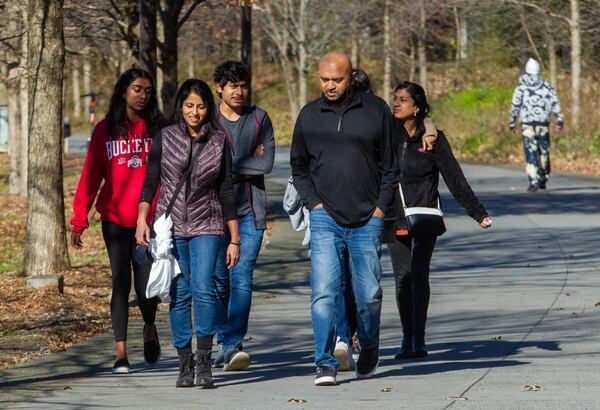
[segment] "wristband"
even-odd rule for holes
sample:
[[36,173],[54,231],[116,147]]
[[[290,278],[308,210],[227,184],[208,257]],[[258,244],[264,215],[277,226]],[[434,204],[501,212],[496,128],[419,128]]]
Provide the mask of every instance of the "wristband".
[[230,242],[230,245],[233,245],[240,246],[240,243]]

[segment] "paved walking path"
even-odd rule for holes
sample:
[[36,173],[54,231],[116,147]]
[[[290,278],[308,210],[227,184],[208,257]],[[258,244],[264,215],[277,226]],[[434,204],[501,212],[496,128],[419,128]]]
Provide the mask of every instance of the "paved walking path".
[[[303,235],[293,232],[284,217],[278,213],[271,241],[261,256],[247,348],[252,355],[252,365],[246,372],[215,372],[216,390],[176,389],[177,354],[168,344],[168,324],[163,316],[159,329],[164,349],[160,366],[150,369],[143,368],[139,348],[132,336],[134,371],[130,376],[112,376],[109,372],[113,357],[111,335],[103,335],[62,353],[0,373],[0,405],[11,405],[11,400],[23,400],[13,408],[227,408],[278,409],[284,408],[531,409],[553,408],[572,409],[600,408],[600,307],[594,307],[600,299],[600,180],[561,176],[552,177],[547,192],[525,194],[526,176],[521,170],[465,164],[464,170],[476,193],[494,217],[494,228],[483,232],[444,191],[444,199],[448,232],[440,238],[432,262],[432,291],[427,340],[431,356],[425,361],[396,361],[392,358],[401,338],[389,258],[385,249],[382,259],[384,265],[381,364],[375,378],[358,382],[351,373],[339,373],[339,387],[313,387],[312,338],[309,311],[308,265],[305,250],[298,245]],[[279,151],[271,182],[272,196],[281,197],[282,189],[273,183],[283,183],[289,174],[285,151]],[[141,333],[139,324],[134,324],[129,335]]]

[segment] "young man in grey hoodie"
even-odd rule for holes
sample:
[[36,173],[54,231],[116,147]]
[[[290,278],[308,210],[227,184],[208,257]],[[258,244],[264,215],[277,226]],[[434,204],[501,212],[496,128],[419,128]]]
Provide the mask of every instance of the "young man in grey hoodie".
[[550,173],[550,162],[549,149],[550,145],[549,134],[550,117],[555,116],[558,131],[562,130],[564,120],[562,116],[558,97],[552,84],[544,80],[539,76],[540,64],[535,60],[531,58],[526,62],[525,73],[520,76],[518,85],[513,94],[512,103],[511,120],[509,124],[511,131],[516,132],[515,125],[518,116],[520,120],[526,163],[526,170],[529,180],[528,192],[534,192],[540,189],[546,189],[547,178]]
[[249,92],[251,81],[251,70],[243,63],[236,61],[227,61],[216,67],[213,77],[217,94],[221,99],[216,115],[217,122],[226,135],[232,155],[232,171],[234,175],[237,211],[240,230],[240,259],[237,265],[228,271],[224,263],[226,242],[223,247],[223,260],[219,261],[216,273],[216,289],[217,293],[216,316],[217,342],[222,344],[221,352],[215,357],[215,366],[223,367],[225,371],[245,369],[250,363],[250,355],[243,350],[242,343],[247,331],[252,294],[252,281],[254,268],[260,251],[266,222],[267,197],[265,188],[264,175],[270,173],[274,163],[275,145],[272,123],[267,112],[258,107],[245,105]]

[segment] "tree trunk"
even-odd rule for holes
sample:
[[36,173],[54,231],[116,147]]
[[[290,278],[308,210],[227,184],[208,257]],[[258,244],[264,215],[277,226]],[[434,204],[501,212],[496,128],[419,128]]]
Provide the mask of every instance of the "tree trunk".
[[19,81],[18,77],[19,73],[18,66],[9,67],[7,78],[8,110],[8,145],[9,167],[9,193],[13,195],[19,195],[22,191],[20,159],[21,153],[21,146],[19,114]]
[[556,47],[556,43],[554,38],[552,34],[546,30],[545,34],[546,38],[547,48],[549,59],[549,78],[552,85],[556,88],[557,86],[557,66]]
[[[252,6],[241,6],[241,61],[251,69],[252,69]],[[249,91],[247,100],[247,104],[252,105],[252,93],[251,84],[249,84]]]
[[164,24],[164,42],[161,48],[161,69],[163,76],[163,82],[161,92],[163,107],[163,113],[168,119],[172,116],[175,100],[178,84],[177,65],[178,61],[177,40],[178,35],[176,25]]
[[359,31],[357,25],[354,25],[352,32],[351,39],[351,61],[354,68],[360,68],[360,36]]
[[460,81],[460,68],[462,56],[462,35],[463,33],[462,28],[462,24],[459,13],[457,3],[455,0],[453,7],[453,13],[455,22],[456,34],[456,49],[455,54],[454,77],[454,87],[458,88]]
[[29,20],[30,24],[28,44],[28,67],[30,74],[29,88],[30,98],[29,110],[30,140],[36,142],[29,145],[29,165],[25,267],[25,275],[55,274],[69,267],[65,226],[63,186],[62,151],[63,144],[62,131],[62,89],[65,58],[65,48],[63,30],[63,0],[29,0]]
[[414,42],[411,38],[410,45],[410,53],[409,55],[410,59],[409,76],[409,80],[410,82],[414,82],[416,69],[415,48]]
[[194,51],[193,49],[190,45],[187,51],[188,53],[188,63],[187,74],[188,78],[195,78],[195,69],[194,58],[195,60]]
[[390,18],[391,0],[385,0],[384,7],[384,27],[383,42],[384,62],[384,66],[383,89],[381,95],[384,101],[389,104],[391,99],[391,60],[390,37]]
[[420,21],[417,39],[417,49],[419,69],[419,77],[420,85],[427,91],[427,82],[426,39],[426,16],[425,11],[424,0],[420,0],[419,5]]
[[81,115],[81,110],[80,97],[81,93],[80,88],[79,67],[77,58],[74,56],[72,64],[72,85],[73,107],[73,116],[78,119]]
[[458,43],[460,46],[460,60],[464,60],[468,58],[468,37],[467,20],[465,16],[460,20],[460,34],[458,38]]
[[581,68],[581,43],[580,20],[579,0],[570,0],[571,12],[570,24],[571,44],[571,97],[572,101],[571,110],[571,119],[573,129],[577,129],[579,125],[580,108]]
[[[90,57],[87,49],[84,51],[83,74],[83,78],[84,94],[89,95],[91,92],[91,68]],[[84,111],[88,117],[89,121],[89,110],[91,101],[91,97],[87,96],[84,99],[85,106],[84,107]],[[90,126],[94,126],[91,123]]]
[[139,55],[140,67],[150,73],[153,79],[156,79],[157,58],[157,54],[156,50],[157,46],[157,13],[156,0],[139,0]]
[[[20,183],[21,181],[20,195],[24,196],[28,196],[28,166],[29,160],[28,156],[29,130],[29,119],[28,115],[29,105],[29,90],[28,51],[28,35],[26,30],[21,40],[21,45],[22,53],[20,61],[21,73],[20,71],[19,90],[20,112],[21,129],[20,134],[21,141],[20,146],[21,151],[20,158]],[[23,16],[24,26],[28,28],[29,22],[26,7],[23,7]]]
[[308,65],[308,60],[306,39],[307,19],[307,0],[300,0],[299,13],[298,44],[298,68],[298,98],[296,116],[300,109],[306,104],[307,98],[307,87]]

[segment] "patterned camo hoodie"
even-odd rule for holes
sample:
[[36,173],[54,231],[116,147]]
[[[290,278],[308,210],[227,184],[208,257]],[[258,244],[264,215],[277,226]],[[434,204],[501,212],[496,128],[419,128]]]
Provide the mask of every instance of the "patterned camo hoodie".
[[559,99],[553,87],[549,82],[542,79],[539,75],[525,74],[520,76],[518,85],[513,93],[510,127],[514,129],[517,116],[519,117],[521,124],[534,125],[548,125],[550,121],[551,116],[555,115],[557,119],[557,124],[562,126],[564,122],[563,116],[561,114]]

